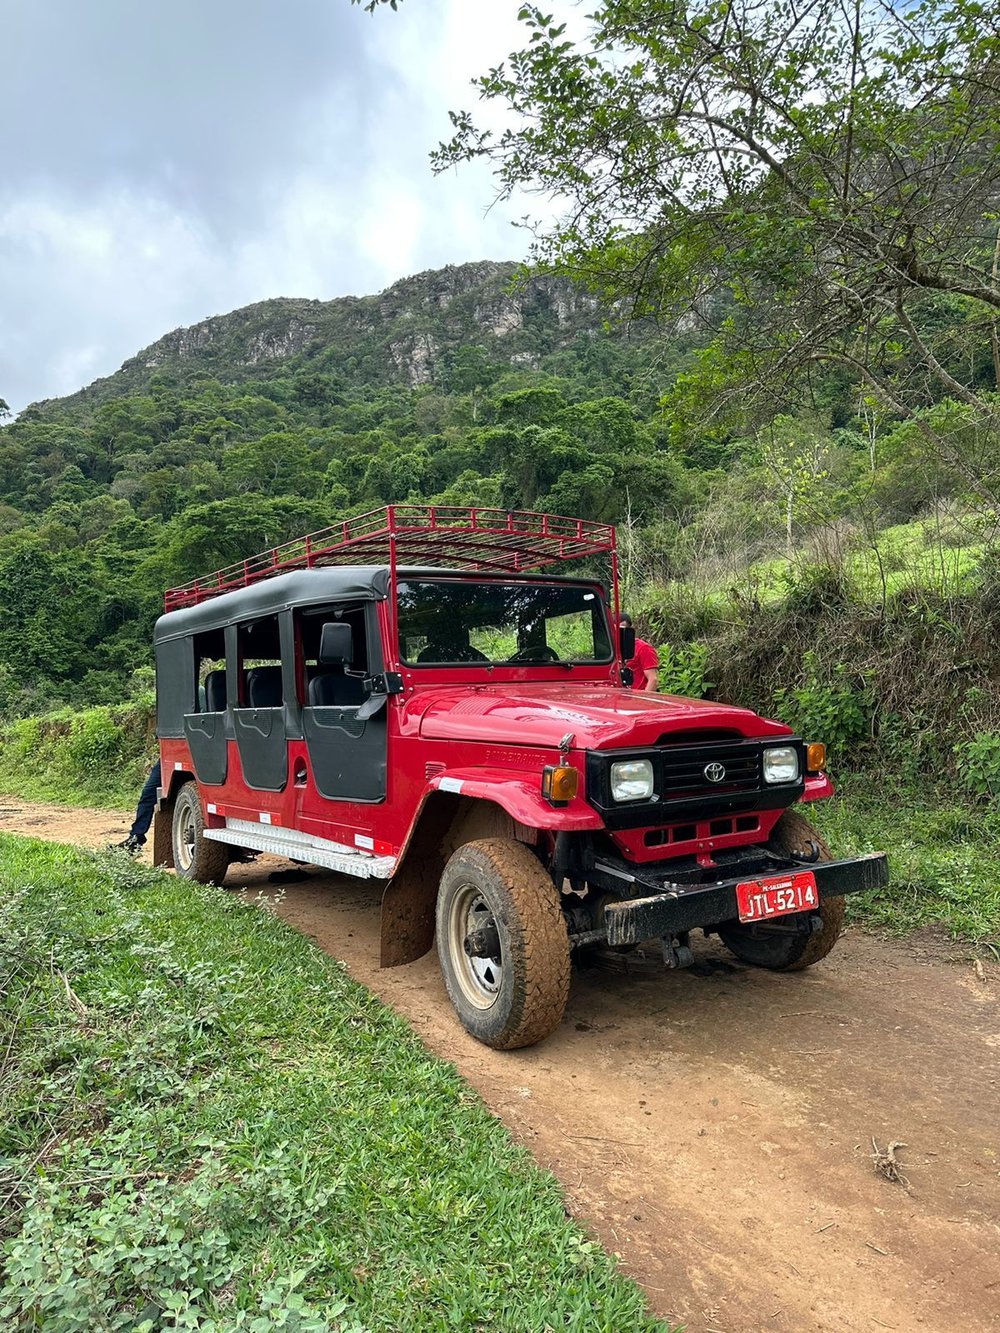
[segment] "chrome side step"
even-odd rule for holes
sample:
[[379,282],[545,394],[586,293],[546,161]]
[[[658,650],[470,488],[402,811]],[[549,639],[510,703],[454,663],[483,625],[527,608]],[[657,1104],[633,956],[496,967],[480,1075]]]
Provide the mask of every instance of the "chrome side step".
[[265,826],[246,820],[227,818],[225,829],[205,829],[204,836],[208,839],[317,865],[360,878],[389,879],[395,870],[396,857],[379,856],[296,830],[270,825]]

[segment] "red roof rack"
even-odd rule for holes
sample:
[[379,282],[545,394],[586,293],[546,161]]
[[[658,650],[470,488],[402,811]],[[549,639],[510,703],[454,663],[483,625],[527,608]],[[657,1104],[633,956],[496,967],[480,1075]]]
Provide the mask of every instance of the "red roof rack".
[[192,606],[213,597],[293,570],[332,565],[427,565],[468,570],[525,573],[553,563],[604,554],[615,554],[615,530],[612,525],[554,515],[499,509],[400,504],[367,513],[293,540],[164,593],[166,611]]

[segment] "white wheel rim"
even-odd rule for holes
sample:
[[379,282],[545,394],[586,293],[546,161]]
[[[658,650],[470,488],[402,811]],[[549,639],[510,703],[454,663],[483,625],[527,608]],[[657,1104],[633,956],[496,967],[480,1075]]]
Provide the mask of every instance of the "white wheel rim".
[[189,869],[194,861],[196,832],[194,809],[190,804],[185,804],[179,814],[177,824],[177,832],[175,850],[175,858],[178,868],[185,871]]
[[465,999],[475,1007],[484,1010],[492,1006],[501,992],[504,976],[502,945],[497,957],[471,957],[465,952],[464,943],[467,936],[475,931],[496,923],[492,907],[479,889],[473,885],[462,885],[455,894],[450,905],[447,926],[448,947],[454,973]]

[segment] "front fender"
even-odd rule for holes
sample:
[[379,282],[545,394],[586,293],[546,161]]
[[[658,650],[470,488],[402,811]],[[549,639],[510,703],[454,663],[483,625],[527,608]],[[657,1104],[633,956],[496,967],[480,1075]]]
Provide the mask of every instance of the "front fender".
[[474,799],[486,800],[498,805],[518,823],[530,828],[564,831],[579,831],[603,828],[603,820],[596,810],[578,796],[565,806],[553,807],[541,796],[540,775],[536,778],[519,777],[506,770],[481,767],[449,769],[433,777],[428,784],[430,790],[436,790]]
[[828,798],[834,794],[833,784],[826,773],[810,774],[805,777],[804,789],[799,801],[806,802]]
[[527,831],[545,829],[576,831],[603,827],[599,814],[578,797],[566,807],[554,808],[544,801],[534,779],[514,777],[509,771],[475,767],[443,771],[429,781],[409,835],[399,855],[396,870],[383,895],[381,918],[381,965],[388,968],[415,960],[431,948],[434,932],[434,911],[439,881],[449,852],[447,843],[456,821],[467,839],[487,836],[524,837]]

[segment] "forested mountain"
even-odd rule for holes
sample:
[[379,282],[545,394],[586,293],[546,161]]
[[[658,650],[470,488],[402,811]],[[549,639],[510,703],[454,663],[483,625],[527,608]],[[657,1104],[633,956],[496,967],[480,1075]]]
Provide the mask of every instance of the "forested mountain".
[[131,670],[148,662],[148,634],[165,586],[360,509],[407,497],[539,507],[619,518],[629,505],[639,521],[684,508],[692,488],[683,466],[669,451],[656,410],[658,394],[690,354],[691,336],[611,328],[594,295],[562,278],[534,277],[518,283],[516,265],[484,263],[417,275],[374,297],[318,302],[276,299],[170,333],[110,376],[67,398],[34,404],[0,432],[0,704],[18,710],[57,700],[80,702],[116,697]]
[[152,383],[189,381],[195,373],[213,374],[227,384],[271,378],[286,363],[333,375],[340,385],[371,389],[392,384],[463,390],[477,361],[468,357],[470,344],[483,353],[481,359],[506,367],[539,368],[544,360],[601,330],[598,298],[564,278],[538,275],[518,280],[518,264],[487,262],[449,267],[404,279],[379,295],[321,300],[272,299],[171,332],[126,362],[120,371],[59,402],[38,405],[47,409],[72,410],[129,394],[148,392]]
[[951,457],[930,456],[916,424],[873,411],[853,377],[836,370],[814,380],[808,394],[769,404],[770,417],[713,416],[695,408],[706,383],[702,349],[714,332],[702,313],[670,327],[626,323],[587,289],[557,275],[521,277],[515,264],[481,263],[409,277],[378,296],[330,301],[273,300],[170,333],[108,377],[67,398],[34,404],[0,431],[0,712],[18,713],[60,702],[104,702],[120,697],[135,669],[148,666],[150,630],[166,587],[353,512],[404,499],[534,508],[623,522],[631,585],[685,573],[694,562],[716,561],[724,579],[734,562],[792,543],[836,520],[879,524],[909,518],[932,501],[968,491],[962,451],[980,449],[979,435],[964,426],[961,407],[943,400],[926,409],[955,444]]

